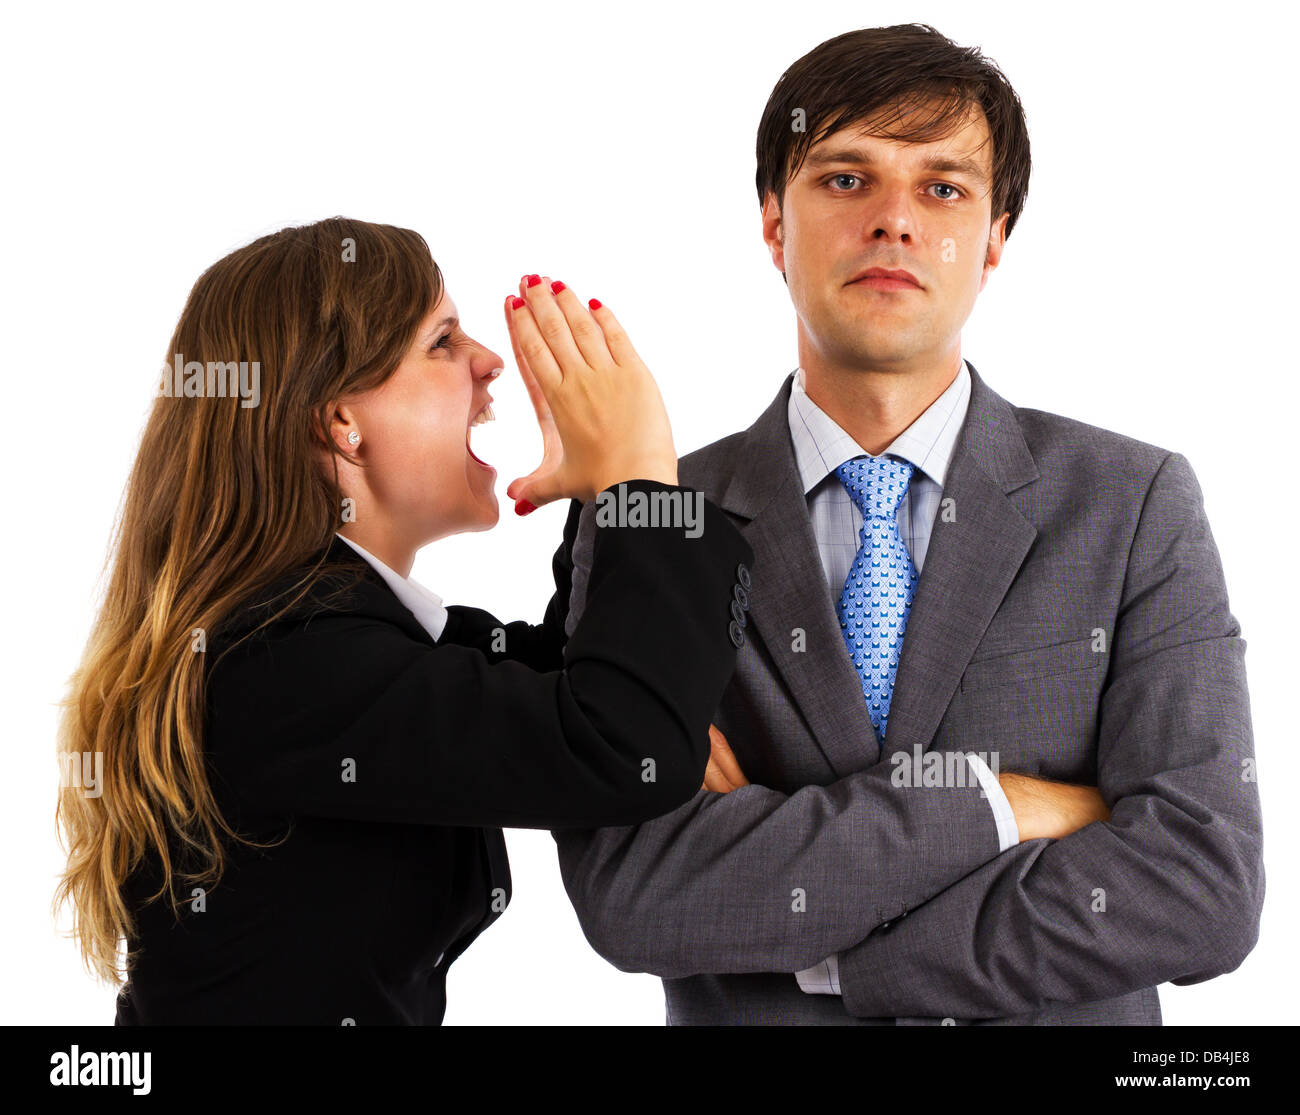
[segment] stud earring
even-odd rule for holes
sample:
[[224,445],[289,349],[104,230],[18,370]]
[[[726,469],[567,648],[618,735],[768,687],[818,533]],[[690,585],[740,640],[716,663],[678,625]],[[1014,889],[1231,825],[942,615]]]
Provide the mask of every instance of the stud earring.
[[360,442],[360,433],[353,431],[348,434],[347,441],[354,446]]

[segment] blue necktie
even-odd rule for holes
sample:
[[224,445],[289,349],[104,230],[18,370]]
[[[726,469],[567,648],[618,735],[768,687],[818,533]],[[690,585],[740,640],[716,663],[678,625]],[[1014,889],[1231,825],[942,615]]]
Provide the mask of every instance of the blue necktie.
[[834,470],[863,515],[860,545],[837,606],[843,637],[860,679],[870,719],[883,743],[904,634],[919,575],[899,532],[896,516],[914,469],[913,464],[884,457],[856,457]]

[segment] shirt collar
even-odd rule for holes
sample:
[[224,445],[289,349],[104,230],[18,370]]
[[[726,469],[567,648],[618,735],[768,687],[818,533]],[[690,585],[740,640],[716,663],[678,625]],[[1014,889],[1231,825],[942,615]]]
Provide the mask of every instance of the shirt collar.
[[404,578],[358,544],[336,532],[337,536],[361,556],[378,573],[402,604],[410,610],[420,624],[436,641],[440,639],[447,621],[447,612],[440,597],[426,587],[410,578]]
[[[881,455],[890,454],[903,458],[930,477],[942,488],[955,445],[967,412],[970,395],[970,375],[964,360],[951,385],[911,424],[895,438]],[[805,389],[803,368],[796,368],[789,401],[788,416],[797,465],[805,495],[842,464],[855,457],[869,454],[808,396]]]

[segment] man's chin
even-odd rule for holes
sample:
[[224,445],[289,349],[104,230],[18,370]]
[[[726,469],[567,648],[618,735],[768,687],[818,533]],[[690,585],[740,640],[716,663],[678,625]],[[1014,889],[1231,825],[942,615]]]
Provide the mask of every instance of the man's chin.
[[904,365],[913,360],[927,346],[918,344],[905,330],[880,329],[874,322],[871,328],[839,336],[840,343],[828,348],[839,353],[838,362],[850,367],[871,368],[886,368],[892,365]]

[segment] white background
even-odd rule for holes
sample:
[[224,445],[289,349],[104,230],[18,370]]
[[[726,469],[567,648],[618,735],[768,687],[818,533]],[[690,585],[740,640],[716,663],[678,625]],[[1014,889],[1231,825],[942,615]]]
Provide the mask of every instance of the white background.
[[[1296,128],[1291,113],[1296,21],[1283,5],[1091,4],[1074,14],[1033,5],[948,3],[538,4],[386,4],[52,5],[6,8],[0,68],[5,403],[4,663],[5,777],[0,782],[4,981],[0,1022],[109,1024],[113,992],[90,981],[48,910],[61,856],[53,824],[55,707],[91,624],[108,537],[170,333],[190,286],[206,266],[238,245],[275,228],[338,214],[414,227],[428,239],[468,330],[507,359],[494,389],[498,422],[475,432],[475,450],[498,466],[503,515],[495,531],[452,538],[422,551],[413,574],[449,602],[474,603],[507,618],[541,619],[567,503],[516,519],[503,487],[534,466],[541,442],[510,354],[500,304],[524,272],[546,273],[610,304],[660,382],[681,453],[751,424],[796,363],[792,306],[762,243],[754,181],[754,134],[768,94],[786,66],[823,40],[859,26],[922,21],[997,60],[1025,102],[1035,163],[1026,210],[964,333],[963,353],[1011,403],[1062,413],[1186,454],[1197,473],[1245,638],[1264,806],[1268,893],[1259,945],[1238,972],[1191,988],[1162,987],[1166,1023],[1289,1022],[1297,984],[1295,777],[1295,484]],[[446,1023],[662,1023],[659,980],[617,972],[588,948],[563,890],[548,832],[508,832],[516,895],[508,912],[451,969]]]

